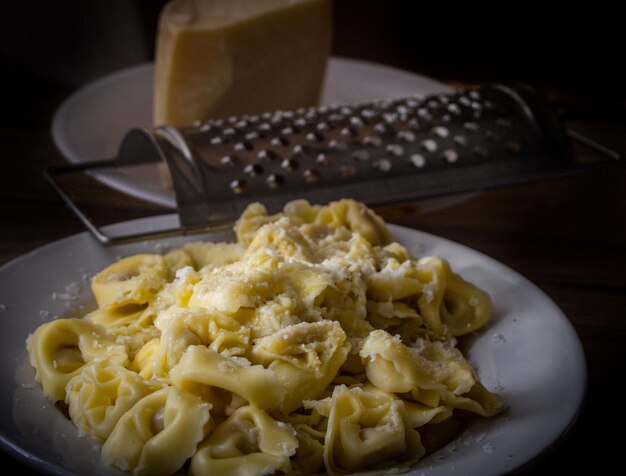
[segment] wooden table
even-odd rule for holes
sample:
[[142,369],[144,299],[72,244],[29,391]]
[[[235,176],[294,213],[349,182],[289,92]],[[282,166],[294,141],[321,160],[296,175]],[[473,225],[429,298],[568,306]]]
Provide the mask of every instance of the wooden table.
[[[621,463],[621,448],[614,439],[623,440],[617,421],[623,413],[619,386],[625,374],[626,310],[626,167],[615,166],[576,176],[508,187],[481,193],[447,208],[425,214],[415,213],[403,206],[382,210],[388,220],[450,239],[476,249],[515,269],[547,293],[569,318],[583,344],[588,366],[588,393],[577,422],[564,440],[526,472],[546,473],[572,467],[600,474]],[[50,123],[53,111],[73,88],[34,77],[17,70],[3,86],[6,101],[0,113],[0,265],[42,245],[85,229],[43,180],[41,170],[48,165],[64,163],[64,159],[55,148],[50,135]],[[382,40],[384,33],[373,28],[372,33],[382,44],[367,52],[347,34],[337,36],[334,52],[412,69],[419,73],[432,74],[451,84],[475,83],[485,78],[428,67],[399,53]],[[159,208],[112,192],[103,186],[99,192],[81,194],[98,222],[109,223],[162,212]],[[626,151],[626,126],[622,118],[612,114],[593,115],[594,109],[586,108],[592,112],[580,116],[576,127],[622,153]],[[589,95],[577,96],[568,89],[560,96],[558,86],[547,85],[544,91],[571,104],[589,105]],[[346,10],[338,10],[338,23],[347,22]],[[5,88],[18,88],[15,98]],[[375,11],[365,19],[353,19],[372,22]]]

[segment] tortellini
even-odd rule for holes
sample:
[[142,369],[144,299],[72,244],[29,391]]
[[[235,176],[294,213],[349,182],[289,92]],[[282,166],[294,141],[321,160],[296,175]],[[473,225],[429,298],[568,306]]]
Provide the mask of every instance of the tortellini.
[[196,476],[215,474],[341,474],[415,466],[432,447],[433,435],[450,430],[455,412],[461,411],[487,417],[501,413],[505,404],[479,382],[476,372],[457,347],[457,338],[487,326],[492,313],[490,296],[455,272],[442,256],[413,257],[403,245],[394,242],[383,220],[361,203],[346,199],[320,206],[299,200],[288,203],[282,212],[270,216],[262,204],[251,204],[235,224],[235,243],[190,243],[161,255],[148,253],[124,257],[95,276],[91,284],[97,307],[82,318],[60,318],[40,326],[26,341],[35,376],[49,400],[65,405],[69,417],[78,429],[101,443],[104,462],[137,475],[164,475],[184,472]]
[[122,319],[128,316],[132,316],[144,310],[155,299],[158,292],[169,277],[169,270],[165,258],[159,255],[144,254],[127,257],[110,266],[95,277],[92,282],[92,289],[99,308],[105,310],[109,316],[116,317]]
[[288,425],[271,417],[264,411],[253,406],[245,406],[236,410],[227,420],[220,424],[200,446],[191,461],[190,474],[196,476],[223,474],[231,475],[250,476],[265,474],[273,474],[278,471],[287,472],[291,470],[290,458],[296,451],[298,444],[294,429]]
[[395,464],[415,461],[424,455],[425,451],[422,445],[419,433],[409,425],[403,401],[381,392],[369,392],[359,387],[348,388],[344,385],[338,385],[334,390],[331,398],[327,429],[325,438],[324,459],[328,472],[335,474],[347,473],[389,465],[389,461]]
[[143,379],[140,375],[120,365],[104,365],[100,360],[91,363],[69,381],[66,387],[66,393],[65,402],[68,406],[69,415],[74,423],[81,429],[99,440],[106,440],[121,417],[143,397],[154,392],[163,386],[157,382]]
[[172,386],[167,386],[142,398],[125,413],[115,425],[111,434],[104,444],[102,450],[104,461],[123,470],[132,470],[134,474],[168,475],[173,473],[183,466],[186,460],[194,455],[198,444],[205,437],[210,415],[211,405],[194,395]]
[[105,329],[86,320],[74,319],[58,319],[41,325],[27,340],[27,348],[29,352],[30,361],[36,371],[36,379],[41,382],[44,394],[53,401],[65,400],[66,391],[65,387],[70,380],[81,372],[89,362],[96,360],[105,361],[112,365],[124,365],[128,360],[127,353],[123,346],[117,344],[107,336]]

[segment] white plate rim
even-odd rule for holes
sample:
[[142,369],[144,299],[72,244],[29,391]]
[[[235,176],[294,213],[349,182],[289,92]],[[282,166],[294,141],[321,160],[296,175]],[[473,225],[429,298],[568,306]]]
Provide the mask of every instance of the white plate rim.
[[[511,268],[469,247],[428,233],[395,225],[389,225],[395,238],[408,246],[414,253],[416,244],[428,254],[450,256],[453,269],[460,260],[462,269],[474,269],[483,273],[482,278],[496,284],[500,278],[510,281],[535,300],[546,313],[543,318],[554,335],[557,330],[560,343],[552,341],[554,345],[568,343],[565,348],[558,350],[565,353],[560,362],[569,366],[566,379],[557,383],[568,390],[570,394],[553,396],[561,407],[551,407],[546,415],[541,415],[540,421],[535,421],[535,415],[526,415],[521,420],[532,417],[531,428],[534,432],[511,436],[511,430],[507,431],[507,425],[517,424],[511,408],[507,415],[497,417],[497,424],[490,420],[481,421],[478,429],[472,428],[473,433],[454,447],[449,446],[430,456],[408,474],[417,475],[424,471],[431,475],[443,475],[455,470],[455,458],[462,454],[470,458],[463,470],[464,474],[499,474],[531,465],[564,437],[575,422],[585,396],[587,373],[584,353],[573,326],[555,303],[541,290]],[[79,246],[112,259],[141,250],[158,251],[160,246],[177,246],[178,238],[108,248],[102,247],[86,231],[46,245],[11,261],[0,268],[0,324],[6,325],[7,320],[12,321],[19,313],[14,304],[7,306],[3,302],[14,292],[7,278],[29,267],[37,268],[51,259],[62,259],[60,255],[70,253]],[[5,415],[0,415],[0,443],[7,451],[34,468],[54,474],[75,474],[50,459],[30,452],[5,433]],[[138,228],[159,228],[175,219],[174,214],[126,222],[115,225],[116,232]],[[499,343],[493,343],[495,328],[480,334],[473,343],[470,352],[477,346],[489,347],[492,354]],[[523,449],[500,448],[509,454],[498,454],[498,445],[508,438],[531,446]],[[15,390],[16,385],[13,381],[13,388],[1,388],[0,396],[6,404],[7,390]],[[496,440],[480,439],[476,432],[482,430]],[[4,362],[17,362],[15,356],[5,354]],[[503,316],[494,326],[507,322],[507,317]],[[202,238],[197,236],[180,239],[186,241]],[[545,391],[560,391],[560,386]],[[487,369],[478,367],[479,374]],[[529,397],[536,399],[541,398],[536,394]],[[545,424],[546,419],[550,420],[550,425]],[[545,409],[537,407],[539,413]]]

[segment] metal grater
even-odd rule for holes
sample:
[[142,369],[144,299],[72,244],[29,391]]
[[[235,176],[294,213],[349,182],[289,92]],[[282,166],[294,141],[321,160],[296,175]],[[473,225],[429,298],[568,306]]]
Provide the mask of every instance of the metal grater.
[[[212,120],[179,129],[167,126],[129,131],[122,142],[116,159],[87,164],[56,167],[45,171],[51,183],[101,242],[111,243],[231,225],[250,202],[260,201],[272,212],[278,211],[287,201],[300,198],[319,203],[349,197],[373,206],[479,190],[567,173],[584,168],[573,159],[570,137],[575,138],[614,158],[618,155],[581,136],[569,136],[560,119],[536,90],[523,86],[490,85],[476,90],[346,105],[282,111]],[[166,162],[175,194],[181,228],[150,233],[111,238],[105,235],[86,218],[53,178],[54,174],[103,167],[123,167],[148,162]]]

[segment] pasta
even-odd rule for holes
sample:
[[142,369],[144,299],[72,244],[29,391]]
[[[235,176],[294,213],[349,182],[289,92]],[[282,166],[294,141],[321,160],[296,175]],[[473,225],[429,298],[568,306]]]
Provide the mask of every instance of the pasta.
[[401,245],[393,241],[384,221],[361,203],[346,199],[320,206],[299,200],[288,203],[280,213],[270,215],[260,203],[251,204],[235,224],[235,243],[190,243],[164,254],[139,254],[121,259],[96,275],[91,284],[97,307],[81,318],[62,318],[43,324],[25,341],[36,378],[48,398],[67,410],[67,415],[80,431],[102,444],[102,459],[113,467],[139,475],[164,475],[180,472],[196,475],[223,474],[345,474],[368,470],[413,466],[455,427],[457,415],[495,416],[504,409],[503,401],[479,382],[476,371],[457,347],[457,339],[488,325],[492,312],[490,295],[454,272],[445,258],[433,256],[414,257]]

